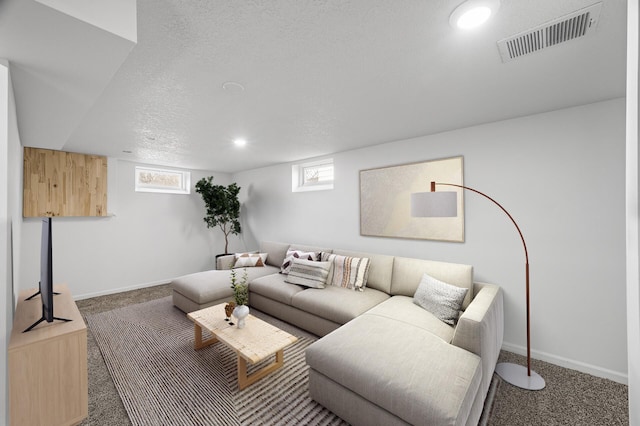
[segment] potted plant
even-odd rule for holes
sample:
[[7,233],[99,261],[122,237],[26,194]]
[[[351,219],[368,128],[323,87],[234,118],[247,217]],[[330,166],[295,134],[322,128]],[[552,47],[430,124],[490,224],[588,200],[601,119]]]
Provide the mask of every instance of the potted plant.
[[238,235],[241,231],[241,226],[239,221],[240,211],[240,203],[238,199],[238,194],[241,188],[234,183],[227,186],[212,184],[213,176],[201,179],[195,184],[196,192],[200,194],[205,204],[206,210],[206,216],[203,218],[206,223],[208,228],[219,227],[225,235],[225,247],[224,254],[229,254],[228,249],[228,240],[229,234]]
[[231,281],[231,285],[234,295],[235,308],[233,310],[233,315],[237,320],[237,324],[238,328],[244,328],[245,324],[245,319],[249,313],[248,300],[249,296],[248,287],[248,273],[246,268],[244,268],[244,272],[242,277],[239,281],[236,274],[236,269],[232,269],[230,273]]

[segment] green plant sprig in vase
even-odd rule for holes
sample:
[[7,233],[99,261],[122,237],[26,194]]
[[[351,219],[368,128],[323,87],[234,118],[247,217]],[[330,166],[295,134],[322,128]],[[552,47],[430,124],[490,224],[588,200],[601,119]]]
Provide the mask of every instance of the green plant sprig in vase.
[[233,311],[233,315],[237,320],[237,327],[241,329],[245,327],[245,320],[249,313],[248,300],[249,296],[248,291],[248,273],[245,267],[245,269],[241,279],[237,279],[236,270],[232,269],[230,274],[231,280],[231,287],[233,290],[236,306]]
[[245,267],[241,280],[237,279],[236,269],[232,269],[230,273],[231,277],[231,287],[234,293],[234,300],[237,306],[248,305],[248,273]]

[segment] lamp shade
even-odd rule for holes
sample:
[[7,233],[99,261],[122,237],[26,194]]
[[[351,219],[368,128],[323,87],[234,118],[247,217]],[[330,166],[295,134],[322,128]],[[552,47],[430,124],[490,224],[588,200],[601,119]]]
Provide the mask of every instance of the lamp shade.
[[411,217],[453,217],[457,216],[457,192],[451,191],[442,191],[438,192],[429,192],[411,193]]

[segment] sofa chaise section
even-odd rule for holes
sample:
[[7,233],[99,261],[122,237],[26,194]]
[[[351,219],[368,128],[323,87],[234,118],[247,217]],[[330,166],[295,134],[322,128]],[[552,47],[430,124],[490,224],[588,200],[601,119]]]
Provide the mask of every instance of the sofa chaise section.
[[[233,296],[233,292],[230,285],[230,277],[231,269],[225,270],[211,270],[190,274],[173,279],[170,284],[172,291],[173,304],[184,312],[187,313],[232,300]],[[264,267],[256,268],[247,268],[248,280],[250,282],[255,279],[262,276],[277,273],[280,269],[270,265]]]
[[479,356],[449,344],[425,329],[406,322],[372,314],[364,314],[316,342],[307,349],[306,357],[310,370],[310,396],[353,425],[465,425],[480,386],[482,372]]
[[[473,283],[473,270],[471,266],[424,260],[395,257],[389,298],[307,348],[307,362],[310,368],[309,390],[312,398],[354,425],[389,424],[476,425],[480,417],[502,343],[503,327],[502,291],[496,285]],[[413,296],[424,273],[451,284],[471,289],[463,304],[465,309],[455,326],[445,324],[429,312],[413,303]]]
[[[187,313],[230,301],[233,297],[233,292],[230,286],[231,269],[235,261],[235,254],[218,256],[216,260],[216,270],[209,270],[186,275],[173,279],[171,283],[173,304],[184,312]],[[260,252],[268,254],[265,266],[246,268],[249,283],[260,277],[280,273],[280,268],[290,245],[276,242],[263,242],[260,246]]]

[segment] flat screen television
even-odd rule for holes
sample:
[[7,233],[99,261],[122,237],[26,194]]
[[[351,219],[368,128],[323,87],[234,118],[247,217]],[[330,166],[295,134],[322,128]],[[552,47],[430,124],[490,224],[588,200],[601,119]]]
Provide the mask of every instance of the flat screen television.
[[42,317],[23,332],[27,332],[31,330],[43,321],[52,322],[55,320],[66,321],[72,320],[54,317],[54,296],[53,285],[52,239],[52,218],[48,217],[42,219],[41,245],[40,258],[40,272],[39,291],[25,300],[30,300],[40,295],[42,307]]

